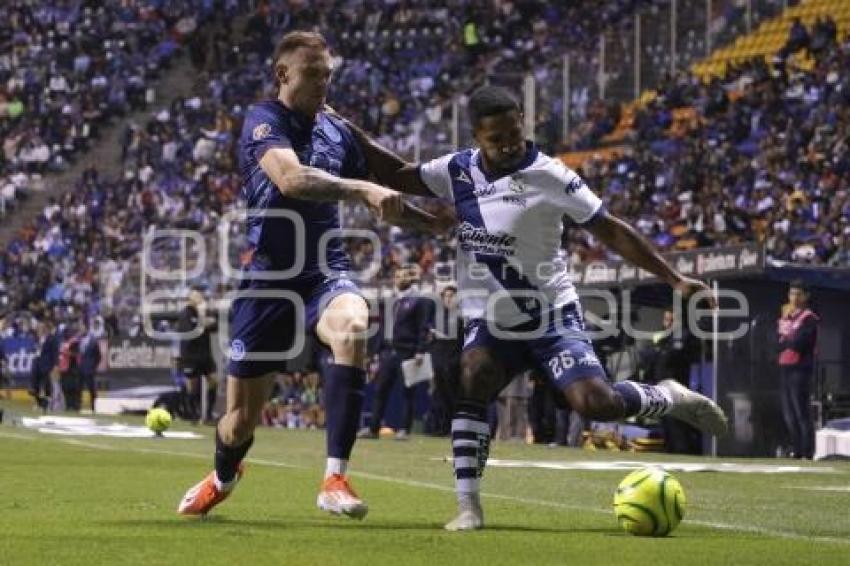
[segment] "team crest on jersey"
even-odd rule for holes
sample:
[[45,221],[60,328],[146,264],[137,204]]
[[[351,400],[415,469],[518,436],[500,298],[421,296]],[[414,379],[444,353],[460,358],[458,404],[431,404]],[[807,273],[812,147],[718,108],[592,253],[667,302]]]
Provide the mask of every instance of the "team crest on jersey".
[[582,187],[583,183],[582,179],[580,177],[576,176],[568,183],[565,189],[566,194],[573,194],[579,190]]
[[266,123],[261,123],[254,128],[252,132],[252,136],[253,140],[258,141],[263,139],[267,137],[271,134],[271,128],[270,124]]

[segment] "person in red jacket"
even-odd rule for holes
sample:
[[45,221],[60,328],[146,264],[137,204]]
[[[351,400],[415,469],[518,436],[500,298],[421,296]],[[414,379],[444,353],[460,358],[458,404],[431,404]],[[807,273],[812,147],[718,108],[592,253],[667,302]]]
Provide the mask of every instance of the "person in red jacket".
[[809,292],[801,282],[796,280],[791,282],[788,295],[789,303],[783,306],[782,315],[778,321],[778,327],[781,405],[783,416],[793,449],[793,455],[800,458],[811,458],[813,454],[814,434],[810,399],[812,378],[816,353],[816,346],[819,317],[808,306]]

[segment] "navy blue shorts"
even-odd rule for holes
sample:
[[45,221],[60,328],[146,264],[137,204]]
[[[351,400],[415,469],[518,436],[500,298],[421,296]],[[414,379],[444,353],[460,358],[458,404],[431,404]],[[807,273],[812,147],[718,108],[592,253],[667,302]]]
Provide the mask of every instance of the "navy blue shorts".
[[306,289],[286,289],[252,288],[250,284],[239,290],[239,297],[232,302],[229,318],[230,336],[228,374],[238,378],[258,377],[273,372],[285,371],[287,359],[295,358],[304,347],[306,334],[313,332],[324,308],[334,297],[346,293],[352,293],[362,296],[356,284],[349,279],[342,277],[327,280],[317,286]]
[[466,326],[464,334],[464,351],[481,347],[487,348],[505,370],[508,377],[513,376],[529,369],[537,369],[544,372],[555,386],[561,389],[578,380],[596,377],[606,378],[606,373],[595,353],[590,340],[586,337],[583,317],[577,305],[572,303],[552,310],[546,328],[530,337],[530,331],[541,328],[541,322],[537,320],[507,330],[497,329],[483,320],[471,320]]

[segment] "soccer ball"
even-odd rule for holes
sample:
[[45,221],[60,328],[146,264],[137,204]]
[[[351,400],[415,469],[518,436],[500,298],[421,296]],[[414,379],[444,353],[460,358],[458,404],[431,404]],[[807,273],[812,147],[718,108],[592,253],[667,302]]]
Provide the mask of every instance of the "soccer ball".
[[147,414],[145,420],[145,425],[152,431],[158,435],[169,428],[172,422],[172,418],[169,412],[162,408],[152,408]]
[[626,532],[640,536],[665,536],[674,530],[683,518],[686,500],[683,489],[675,477],[661,469],[648,467],[636,470],[625,477],[619,485],[614,496],[614,511],[619,524]]

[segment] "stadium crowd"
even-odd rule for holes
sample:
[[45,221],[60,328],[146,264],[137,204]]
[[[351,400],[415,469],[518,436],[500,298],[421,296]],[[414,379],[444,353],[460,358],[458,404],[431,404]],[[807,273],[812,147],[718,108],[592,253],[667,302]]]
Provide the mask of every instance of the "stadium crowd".
[[310,371],[306,373],[298,372],[280,374],[275,384],[271,399],[266,406],[262,415],[262,423],[267,426],[292,429],[303,428],[314,429],[324,426],[325,417],[322,400],[321,379],[318,371]]
[[13,0],[0,6],[0,136],[4,140],[0,158],[0,180],[2,209],[13,206],[15,198],[22,198],[31,190],[38,190],[43,172],[63,170],[81,152],[86,150],[112,119],[145,107],[152,99],[151,84],[166,70],[182,38],[193,31],[208,12],[202,1],[152,2],[144,3],[73,1],[40,3],[23,0]]
[[[49,170],[62,168],[108,118],[145,105],[147,87],[184,37],[198,76],[193,94],[154,111],[146,124],[126,124],[122,147],[124,178],[105,178],[95,167],[87,170],[72,189],[52,199],[43,212],[0,253],[0,302],[4,311],[28,311],[32,316],[79,328],[80,322],[101,315],[115,334],[138,331],[139,293],[134,289],[143,237],[152,227],[197,229],[212,241],[219,221],[238,201],[240,177],[236,160],[236,142],[245,108],[273,88],[268,63],[274,37],[289,29],[318,26],[335,46],[338,66],[330,104],[403,153],[418,119],[444,123],[444,103],[493,74],[531,70],[543,78],[547,69],[533,65],[566,50],[591,52],[600,29],[615,25],[641,1],[621,0],[606,3],[601,12],[564,4],[531,1],[375,2],[356,3],[327,0],[317,7],[307,2],[262,2],[239,36],[226,16],[191,33],[204,18],[206,2],[165,2],[150,11],[131,3],[67,3],[55,11],[28,9],[0,19],[0,44],[12,46],[0,55],[0,127],[5,141],[0,166],[0,198],[26,193]],[[662,250],[679,250],[756,240],[765,244],[771,258],[850,267],[850,110],[850,80],[842,70],[850,67],[850,40],[835,37],[825,22],[802,42],[799,28],[789,49],[809,49],[816,63],[810,71],[755,61],[731,70],[727,76],[704,86],[686,72],[664,80],[655,99],[637,113],[629,149],[610,161],[593,158],[580,171],[614,213],[630,220]],[[428,237],[376,224],[362,208],[346,206],[342,217],[346,227],[375,229],[381,244],[353,240],[350,250],[356,269],[380,259],[378,279],[387,280],[398,266],[417,263],[425,279],[454,258],[452,237]],[[263,419],[273,426],[322,426],[321,391],[316,373],[285,375]],[[613,128],[620,110],[589,102],[581,111],[594,142]],[[601,247],[583,232],[571,229],[565,237],[573,260],[580,262],[607,257]],[[695,126],[684,131],[673,128],[673,111],[684,106],[696,109]],[[205,272],[202,283],[215,295],[224,288],[219,275]],[[557,134],[544,127],[541,143],[549,151],[556,149]],[[560,104],[553,104],[540,120],[559,124]],[[237,236],[231,249],[234,265],[245,250]],[[162,256],[174,259],[174,249],[164,248]],[[464,15],[459,19],[446,18],[446,10]],[[43,163],[24,157],[43,153]]]
[[[591,186],[603,193],[612,212],[634,221],[636,226],[662,250],[680,250],[752,241],[763,243],[771,259],[843,267],[850,266],[850,148],[847,141],[850,130],[850,79],[844,71],[850,64],[850,38],[836,38],[834,24],[828,19],[817,23],[811,34],[792,28],[788,43],[770,65],[759,58],[730,69],[724,78],[716,78],[706,85],[684,72],[661,83],[654,100],[636,112],[630,148],[609,162],[592,158],[581,171]],[[603,257],[603,252],[581,234],[573,234],[570,248],[584,260]],[[814,63],[809,70],[787,63],[787,54],[807,48]],[[684,108],[694,109],[692,124],[683,128],[674,123],[675,111]]]

